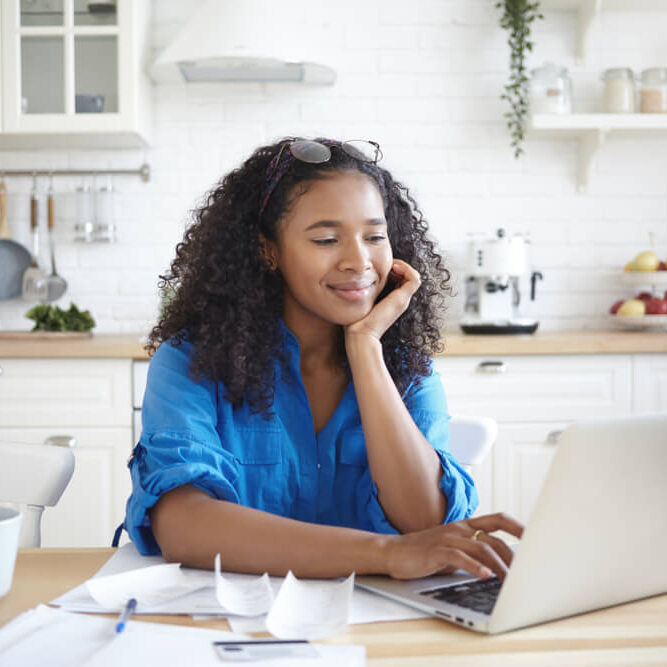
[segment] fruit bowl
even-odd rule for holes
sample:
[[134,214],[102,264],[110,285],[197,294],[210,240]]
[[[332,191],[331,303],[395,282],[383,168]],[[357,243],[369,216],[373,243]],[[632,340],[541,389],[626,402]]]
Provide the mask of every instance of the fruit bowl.
[[647,315],[609,315],[610,318],[616,326],[623,328],[639,329],[652,328],[667,328],[667,315],[656,315],[651,314]]
[[622,274],[622,279],[625,284],[636,286],[652,286],[667,287],[667,271],[648,271],[644,272],[638,271],[624,271]]

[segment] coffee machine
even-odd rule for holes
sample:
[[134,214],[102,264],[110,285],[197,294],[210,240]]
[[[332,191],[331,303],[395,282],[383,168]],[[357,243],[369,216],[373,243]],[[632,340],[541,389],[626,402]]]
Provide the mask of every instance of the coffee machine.
[[[527,251],[528,239],[522,234],[507,235],[505,229],[499,228],[493,236],[474,236],[469,243],[466,265],[466,291],[465,314],[460,323],[461,328],[465,333],[476,334],[533,334],[539,325],[537,320],[521,317],[519,308],[521,301],[519,279],[529,273]],[[536,280],[544,278],[540,272],[534,271],[530,274],[531,290],[531,300],[535,299]]]

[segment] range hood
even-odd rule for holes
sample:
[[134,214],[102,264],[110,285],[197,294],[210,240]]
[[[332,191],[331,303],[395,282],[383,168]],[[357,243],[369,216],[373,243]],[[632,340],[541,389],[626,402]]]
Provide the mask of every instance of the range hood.
[[158,56],[150,70],[154,82],[296,82],[325,85],[333,84],[336,78],[336,71],[317,60],[312,54],[317,42],[316,26],[309,30],[303,20],[310,15],[308,1],[283,3],[275,0],[204,0],[175,38]]

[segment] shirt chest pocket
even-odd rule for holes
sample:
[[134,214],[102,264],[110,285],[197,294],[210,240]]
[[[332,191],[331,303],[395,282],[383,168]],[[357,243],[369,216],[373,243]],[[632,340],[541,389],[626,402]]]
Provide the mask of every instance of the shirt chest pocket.
[[242,504],[259,509],[278,512],[282,509],[286,486],[286,481],[283,469],[283,435],[281,430],[259,429],[238,429],[239,442],[234,455],[238,465],[239,475],[238,484]]
[[345,430],[341,435],[338,456],[338,462],[342,465],[347,465],[366,468],[368,464],[365,439],[362,427],[361,426]]

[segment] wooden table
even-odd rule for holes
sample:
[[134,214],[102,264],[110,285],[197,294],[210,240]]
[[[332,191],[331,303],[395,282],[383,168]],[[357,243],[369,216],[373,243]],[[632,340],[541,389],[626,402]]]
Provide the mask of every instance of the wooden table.
[[[364,644],[367,649],[368,664],[386,667],[404,665],[427,667],[470,665],[481,666],[609,665],[667,665],[667,594],[632,603],[496,636],[481,635],[435,619],[424,619],[350,626],[349,631],[328,641],[335,644]],[[28,549],[19,551],[12,590],[0,601],[0,626],[18,614],[41,603],[46,603],[92,576],[112,554],[113,549]],[[138,620],[229,630],[226,620],[193,621],[189,616],[138,616]]]

